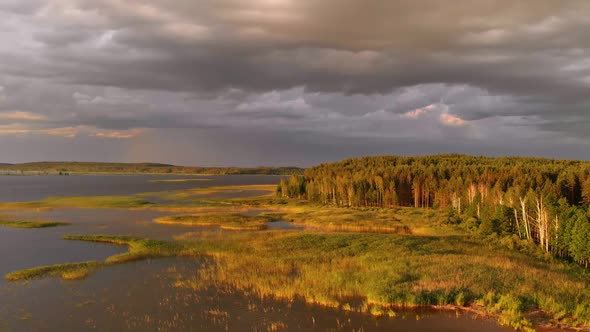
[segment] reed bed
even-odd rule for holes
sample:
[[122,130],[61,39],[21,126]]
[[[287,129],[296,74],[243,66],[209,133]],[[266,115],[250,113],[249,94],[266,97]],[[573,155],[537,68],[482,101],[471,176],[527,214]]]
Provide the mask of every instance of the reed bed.
[[0,219],[0,226],[4,227],[19,228],[27,229],[42,228],[54,227],[70,225],[70,223],[51,221],[26,220],[25,220]]
[[169,216],[158,218],[154,220],[156,223],[167,224],[174,224],[188,226],[218,226],[223,229],[232,230],[262,230],[267,228],[267,223],[275,220],[273,216],[263,215],[259,215],[253,216],[236,213],[211,213],[209,214],[194,214]]

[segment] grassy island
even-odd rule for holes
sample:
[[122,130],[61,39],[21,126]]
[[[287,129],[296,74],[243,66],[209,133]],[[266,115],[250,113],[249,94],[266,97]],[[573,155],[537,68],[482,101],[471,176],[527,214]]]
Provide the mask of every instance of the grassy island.
[[155,222],[163,224],[173,224],[189,226],[218,226],[223,229],[232,230],[261,230],[267,228],[267,223],[275,220],[272,216],[262,215],[251,216],[237,213],[219,213],[215,214],[179,215],[164,217],[156,219]]
[[69,223],[61,222],[46,221],[24,220],[8,220],[0,219],[0,226],[4,227],[21,228],[25,229],[40,228],[46,228],[51,227],[64,226],[69,225]]

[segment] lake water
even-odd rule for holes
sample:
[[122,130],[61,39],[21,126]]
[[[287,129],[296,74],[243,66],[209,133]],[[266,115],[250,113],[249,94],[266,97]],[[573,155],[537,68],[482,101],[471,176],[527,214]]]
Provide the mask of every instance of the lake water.
[[[175,190],[216,186],[262,184],[277,184],[280,179],[285,177],[275,176],[253,175],[202,176],[162,175],[77,175],[63,176],[0,176],[0,202],[32,201],[52,196],[88,196],[111,195],[130,195],[139,193]],[[208,181],[169,182],[155,182],[159,180],[170,180],[173,179],[203,179]]]
[[[489,320],[476,319],[471,315],[427,310],[402,312],[395,319],[375,318],[366,314],[346,312],[298,302],[289,303],[268,299],[263,300],[246,296],[240,293],[214,289],[196,291],[174,287],[174,282],[181,276],[194,276],[202,265],[208,263],[202,258],[171,258],[128,263],[104,268],[84,280],[66,281],[51,278],[24,282],[9,283],[1,279],[0,284],[0,331],[276,331],[481,331],[485,332],[512,331]],[[89,260],[101,260],[111,255],[126,251],[126,247],[104,244],[61,240],[64,234],[94,234],[129,235],[165,239],[190,232],[202,237],[223,235],[225,231],[215,227],[196,228],[152,223],[153,219],[171,213],[145,210],[99,209],[61,209],[46,211],[11,211],[14,215],[71,222],[69,226],[40,229],[16,229],[0,227],[0,274],[35,266]],[[149,182],[162,176],[36,176],[32,177],[0,177],[0,200],[9,201],[34,200],[57,195],[120,195],[151,191],[222,185],[277,183],[279,177],[249,176],[208,177],[215,180],[206,182]],[[280,231],[291,227],[289,223],[279,222],[267,231]]]

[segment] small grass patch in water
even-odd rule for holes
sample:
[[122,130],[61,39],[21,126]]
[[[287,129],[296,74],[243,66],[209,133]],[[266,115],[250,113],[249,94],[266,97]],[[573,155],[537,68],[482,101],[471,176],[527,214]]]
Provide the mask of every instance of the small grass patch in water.
[[150,258],[175,256],[182,254],[184,247],[183,245],[175,242],[155,240],[125,236],[91,235],[65,235],[64,239],[69,240],[88,241],[92,242],[107,243],[119,245],[125,245],[129,248],[128,252],[111,256],[105,260],[105,264],[115,264]]
[[26,220],[0,220],[0,226],[6,227],[17,228],[29,229],[38,228],[44,228],[62,226],[70,225],[69,223],[61,222],[42,221]]
[[272,198],[276,188],[276,185],[238,185],[234,186],[220,186],[199,188],[171,191],[153,192],[141,193],[140,196],[154,197],[179,204],[199,204],[204,202],[208,202],[212,204],[225,205],[239,205],[242,198],[227,198],[234,196],[243,196],[252,199],[267,199]]
[[100,267],[101,263],[94,261],[85,261],[87,262],[72,263],[68,263],[44,266],[21,270],[9,273],[5,275],[5,279],[9,281],[27,280],[49,276],[56,277],[60,277],[66,280],[84,279],[89,273]]
[[150,206],[152,203],[145,199],[134,196],[84,196],[80,197],[49,197],[43,200],[28,202],[16,202],[0,203],[0,210],[38,209],[51,208],[138,208]]
[[143,207],[152,204],[147,200],[133,196],[91,196],[87,197],[50,197],[39,202],[50,207],[70,207],[74,208],[78,207],[87,208],[128,208]]
[[172,224],[190,226],[218,226],[223,229],[234,230],[262,230],[267,228],[267,223],[277,220],[273,216],[261,214],[261,215],[252,216],[236,213],[217,213],[213,214],[196,214],[168,216],[155,219],[155,223],[168,224]]
[[128,252],[111,256],[102,262],[91,261],[76,263],[69,263],[43,266],[11,272],[5,275],[5,279],[9,281],[29,280],[30,279],[48,277],[60,277],[65,280],[73,280],[82,279],[100,267],[132,261],[151,258],[190,255],[198,253],[195,248],[176,242],[163,241],[123,236],[93,235],[66,235],[63,239],[107,243],[121,245],[125,245],[129,248]]
[[205,179],[207,178],[201,179],[190,178],[188,179],[163,179],[151,180],[148,182],[157,183],[175,183],[194,182],[201,182],[212,181],[212,179]]

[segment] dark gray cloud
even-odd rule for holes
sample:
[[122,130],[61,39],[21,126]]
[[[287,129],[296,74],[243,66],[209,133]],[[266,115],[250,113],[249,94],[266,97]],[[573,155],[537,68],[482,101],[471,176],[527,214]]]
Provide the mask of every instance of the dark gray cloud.
[[[225,133],[228,140],[235,136],[236,149],[273,163],[283,164],[280,155],[297,155],[293,160],[301,164],[359,154],[461,152],[496,154],[509,153],[553,155],[556,150],[568,157],[586,144],[590,125],[587,114],[590,106],[590,19],[590,3],[584,0],[570,1],[537,0],[523,1],[420,1],[334,0],[318,1],[262,0],[144,1],[139,4],[121,0],[8,0],[0,3],[0,116],[0,141],[23,142],[23,151],[35,159],[36,150],[24,142],[44,142],[49,136],[57,146],[69,146],[70,160],[83,155],[84,146],[129,146],[160,133],[179,142],[194,135],[210,143],[191,149],[206,159],[169,156],[175,150],[156,143],[163,157],[188,163],[252,163],[243,153],[232,153],[228,159],[215,156],[215,147],[233,151],[218,133]],[[8,160],[23,157],[0,143],[0,151]],[[116,148],[112,159],[128,159],[123,149]],[[147,153],[132,158],[150,159]],[[587,152],[578,157],[590,158]]]

